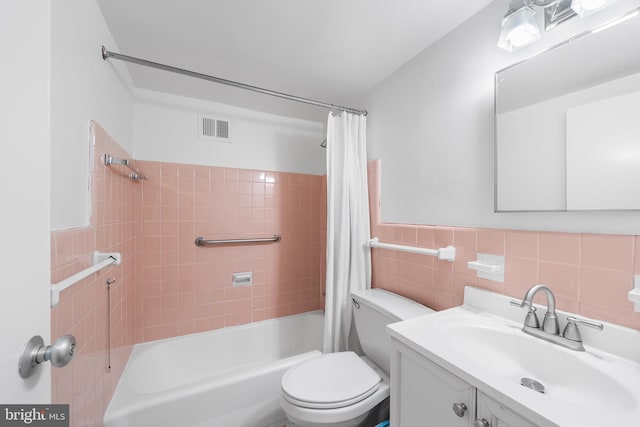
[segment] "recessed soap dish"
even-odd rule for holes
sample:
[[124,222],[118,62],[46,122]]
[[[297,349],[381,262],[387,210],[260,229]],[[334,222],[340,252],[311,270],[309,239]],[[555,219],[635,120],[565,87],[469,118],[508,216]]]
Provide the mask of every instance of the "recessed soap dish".
[[477,261],[471,261],[467,263],[467,268],[477,271],[477,277],[504,283],[504,273],[505,257],[496,255],[477,253]]

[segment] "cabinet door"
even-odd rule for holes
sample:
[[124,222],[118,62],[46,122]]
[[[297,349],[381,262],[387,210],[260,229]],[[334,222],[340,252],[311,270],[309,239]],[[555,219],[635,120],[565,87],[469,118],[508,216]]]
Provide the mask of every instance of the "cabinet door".
[[487,421],[491,427],[536,427],[536,424],[528,421],[498,402],[479,391],[477,393],[477,419]]
[[469,427],[475,413],[474,389],[468,384],[418,354],[402,344],[395,342],[393,346],[391,376],[391,423],[393,427]]

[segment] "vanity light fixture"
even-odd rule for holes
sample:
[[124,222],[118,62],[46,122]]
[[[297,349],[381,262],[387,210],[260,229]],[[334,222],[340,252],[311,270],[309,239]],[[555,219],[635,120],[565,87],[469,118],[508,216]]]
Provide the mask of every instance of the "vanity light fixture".
[[529,0],[512,0],[510,4],[509,9],[502,22],[502,26],[498,43],[498,47],[510,52],[514,50],[537,41],[541,37],[538,25],[535,11],[531,8]]
[[575,16],[585,17],[609,6],[618,0],[510,0],[509,8],[507,13],[502,21],[498,47],[511,52],[534,42],[541,38],[538,20],[534,6],[544,9],[544,30],[548,31],[567,20]]

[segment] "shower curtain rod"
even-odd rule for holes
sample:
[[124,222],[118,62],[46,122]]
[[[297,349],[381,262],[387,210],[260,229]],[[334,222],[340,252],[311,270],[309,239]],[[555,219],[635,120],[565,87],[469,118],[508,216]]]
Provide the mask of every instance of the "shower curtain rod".
[[367,110],[360,110],[353,108],[341,106],[291,95],[267,89],[238,82],[179,68],[142,59],[109,51],[103,45],[101,49],[103,60],[110,58],[171,72],[218,83],[277,97],[289,100],[331,109],[367,116]]

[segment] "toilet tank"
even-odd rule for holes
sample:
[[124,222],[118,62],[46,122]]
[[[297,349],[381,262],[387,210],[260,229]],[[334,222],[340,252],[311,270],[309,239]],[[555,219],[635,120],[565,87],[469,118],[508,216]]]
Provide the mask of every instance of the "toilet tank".
[[361,291],[353,291],[351,295],[353,302],[354,321],[359,340],[365,355],[389,374],[390,366],[391,344],[390,337],[386,330],[386,325],[408,319],[432,313],[434,310],[409,299],[385,290],[375,288]]

